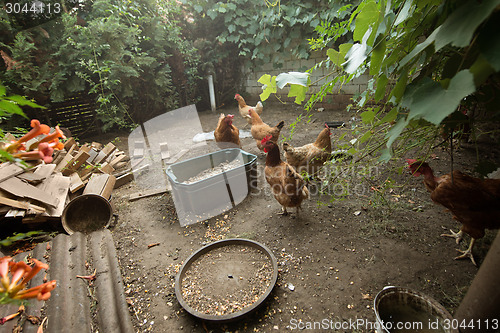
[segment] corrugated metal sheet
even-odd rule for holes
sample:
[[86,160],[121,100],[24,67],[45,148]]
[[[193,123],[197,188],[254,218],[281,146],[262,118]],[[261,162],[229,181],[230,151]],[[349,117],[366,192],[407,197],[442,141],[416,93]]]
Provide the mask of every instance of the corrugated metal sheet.
[[[123,283],[112,237],[110,231],[106,229],[86,235],[77,232],[71,236],[60,234],[49,243],[40,244],[32,251],[15,256],[16,261],[22,260],[29,255],[49,264],[50,268],[47,276],[48,280],[57,279],[57,286],[44,308],[44,314],[48,319],[47,326],[45,332],[51,333],[70,332],[104,332],[123,333],[134,332],[123,289]],[[23,332],[35,332],[39,327],[26,320],[26,316],[21,316],[3,325],[2,331],[10,332],[18,325],[23,327]],[[44,303],[31,299],[26,309],[26,315],[41,316]],[[0,307],[0,317],[17,312],[17,304]],[[88,275],[96,269],[96,278],[89,287],[89,281],[75,277],[79,275]],[[40,285],[44,277],[43,271],[33,279],[32,285]]]

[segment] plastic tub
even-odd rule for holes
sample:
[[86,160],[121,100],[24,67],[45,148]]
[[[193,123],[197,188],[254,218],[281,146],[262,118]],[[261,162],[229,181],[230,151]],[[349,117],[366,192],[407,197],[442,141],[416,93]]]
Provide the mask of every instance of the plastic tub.
[[[187,225],[202,221],[222,213],[236,206],[244,200],[252,188],[256,188],[257,183],[256,156],[237,148],[229,148],[173,164],[165,170],[172,188],[172,194],[177,213],[181,226]],[[225,162],[232,162],[239,159],[241,165],[232,169],[211,176],[192,183],[186,183],[187,180],[205,170],[211,169]]]

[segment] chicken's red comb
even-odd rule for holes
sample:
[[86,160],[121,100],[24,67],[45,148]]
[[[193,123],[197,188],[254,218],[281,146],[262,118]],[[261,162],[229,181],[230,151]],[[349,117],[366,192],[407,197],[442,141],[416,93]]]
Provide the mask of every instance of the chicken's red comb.
[[236,93],[234,99],[235,97],[235,99],[241,96],[237,93],[237,95]]
[[326,128],[329,128],[328,123],[326,121],[324,124]]
[[273,136],[269,135],[265,137],[261,140],[261,144],[264,145],[264,144],[272,139],[272,137]]

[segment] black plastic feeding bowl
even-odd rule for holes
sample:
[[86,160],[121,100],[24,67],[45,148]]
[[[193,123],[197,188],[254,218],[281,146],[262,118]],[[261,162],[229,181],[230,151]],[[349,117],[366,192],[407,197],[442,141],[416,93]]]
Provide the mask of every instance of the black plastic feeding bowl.
[[[176,277],[175,286],[176,297],[181,305],[187,312],[196,317],[205,320],[220,323],[234,321],[240,319],[244,316],[256,310],[266,299],[272,291],[276,283],[278,272],[276,259],[271,251],[263,245],[251,240],[237,238],[217,241],[203,247],[190,256],[184,263]],[[272,277],[269,285],[256,301],[238,311],[232,313],[217,315],[202,313],[191,307],[186,301],[183,296],[182,289],[182,283],[186,273],[195,261],[201,257],[216,249],[227,246],[233,246],[235,245],[252,247],[258,250],[268,258],[269,262],[272,266]],[[212,281],[220,282],[220,288],[224,290],[225,284],[238,283],[238,279],[231,275],[239,269],[251,267],[244,262],[229,262],[224,265],[215,265],[214,270],[216,275]],[[228,280],[224,281],[228,276],[231,281]],[[203,273],[209,274],[210,272]]]

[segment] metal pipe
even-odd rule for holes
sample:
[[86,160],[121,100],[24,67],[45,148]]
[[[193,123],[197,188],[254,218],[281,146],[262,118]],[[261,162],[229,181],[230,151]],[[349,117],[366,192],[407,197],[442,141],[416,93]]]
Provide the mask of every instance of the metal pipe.
[[209,92],[211,105],[211,109],[215,114],[216,109],[215,94],[213,80],[213,75],[208,75],[208,80]]
[[498,332],[500,324],[500,289],[498,279],[500,276],[500,233],[499,231],[484,260],[469,289],[454,315],[456,322],[460,328],[460,332],[466,333],[471,332]]

